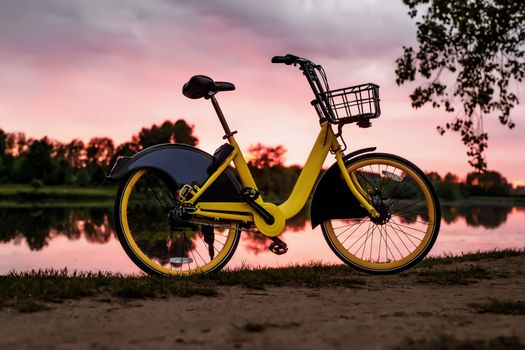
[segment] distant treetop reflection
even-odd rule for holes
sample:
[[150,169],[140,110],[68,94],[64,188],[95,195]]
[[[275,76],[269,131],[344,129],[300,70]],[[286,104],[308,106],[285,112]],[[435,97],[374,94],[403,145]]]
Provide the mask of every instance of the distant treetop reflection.
[[[113,214],[111,207],[89,208],[56,208],[52,207],[32,208],[6,207],[8,208],[0,208],[0,244],[24,238],[31,250],[41,250],[54,238],[62,235],[71,240],[77,240],[83,237],[89,242],[102,244],[108,242],[115,233],[112,221]],[[506,221],[513,207],[509,206],[446,206],[442,207],[443,223],[450,224],[457,222],[460,218],[464,218],[468,226],[481,227],[488,229],[495,229]],[[256,255],[266,250],[270,242],[263,236],[254,232],[243,232],[242,238],[246,245],[246,249]],[[309,208],[305,208],[287,223],[287,233],[301,232],[305,230],[310,230],[309,217]],[[414,218],[402,218],[409,221]],[[524,208],[516,207],[520,210]]]
[[475,207],[469,206],[446,206],[442,207],[442,218],[445,223],[450,224],[456,222],[460,217],[464,218],[468,226],[481,227],[488,229],[494,229],[506,222],[508,216],[512,210],[512,206],[479,206]]
[[83,235],[87,241],[97,243],[107,243],[114,231],[110,218],[112,215],[110,208],[65,208],[61,207],[57,208],[52,207],[26,208],[8,207],[10,208],[0,208],[0,242],[8,242],[17,238],[25,238],[30,249],[33,250],[40,250],[48,244],[56,236],[63,235],[72,240],[77,240]]

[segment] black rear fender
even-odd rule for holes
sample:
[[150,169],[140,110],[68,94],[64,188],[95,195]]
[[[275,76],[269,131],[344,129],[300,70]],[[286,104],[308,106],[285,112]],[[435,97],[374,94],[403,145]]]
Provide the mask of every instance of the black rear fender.
[[[185,184],[201,186],[209,176],[208,169],[213,164],[213,156],[201,150],[191,146],[180,144],[162,144],[147,148],[131,157],[121,157],[117,161],[106,178],[110,181],[116,182],[125,179],[133,172],[140,169],[153,169],[162,173],[170,180],[169,183],[173,186],[179,187]],[[205,192],[200,199],[200,201],[227,201],[240,202],[239,193],[242,187],[230,169],[226,169],[210,187]]]
[[[311,207],[311,220],[312,228],[314,228],[324,221],[330,219],[359,218],[366,216],[368,213],[351,192],[343,178],[341,172],[337,163],[334,163],[322,176],[318,182],[313,195]],[[376,150],[376,147],[371,147],[358,150],[351,153],[344,157],[345,164],[349,164],[353,158],[358,155]]]

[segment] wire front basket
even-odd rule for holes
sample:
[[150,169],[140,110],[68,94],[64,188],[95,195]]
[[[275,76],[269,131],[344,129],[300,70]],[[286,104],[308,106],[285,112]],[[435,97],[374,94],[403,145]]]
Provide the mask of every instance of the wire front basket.
[[380,117],[379,90],[379,86],[372,83],[368,83],[359,85],[325,92],[319,95],[327,107],[329,113],[328,118],[331,123],[338,124],[346,124],[356,122],[361,126],[369,126],[369,119]]

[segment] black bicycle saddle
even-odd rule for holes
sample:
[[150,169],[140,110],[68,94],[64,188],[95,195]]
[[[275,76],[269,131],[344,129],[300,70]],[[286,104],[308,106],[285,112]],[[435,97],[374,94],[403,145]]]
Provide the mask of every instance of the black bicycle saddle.
[[234,84],[227,82],[217,82],[213,81],[210,77],[202,75],[195,75],[184,85],[182,91],[184,96],[193,99],[205,98],[209,98],[211,93],[215,93],[221,91],[230,91],[235,90]]

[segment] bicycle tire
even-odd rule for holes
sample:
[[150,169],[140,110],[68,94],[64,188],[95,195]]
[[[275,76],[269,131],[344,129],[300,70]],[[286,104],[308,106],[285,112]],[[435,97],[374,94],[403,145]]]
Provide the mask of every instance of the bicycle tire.
[[441,215],[438,197],[426,175],[414,164],[398,156],[384,153],[373,153],[359,156],[349,160],[346,166],[350,174],[354,173],[359,184],[368,195],[373,195],[377,202],[376,208],[381,212],[380,218],[375,219],[369,215],[361,218],[343,219],[331,219],[323,221],[321,225],[324,237],[332,250],[343,262],[360,271],[372,274],[390,274],[400,272],[414,266],[426,256],[435,242],[439,232]]
[[207,221],[199,220],[200,224],[178,221],[170,221],[169,213],[177,204],[176,196],[177,188],[161,172],[151,169],[140,169],[135,171],[122,181],[117,192],[115,204],[115,221],[118,239],[129,258],[143,271],[151,275],[179,276],[200,273],[216,272],[223,268],[233,256],[240,239],[239,223],[220,221]]

